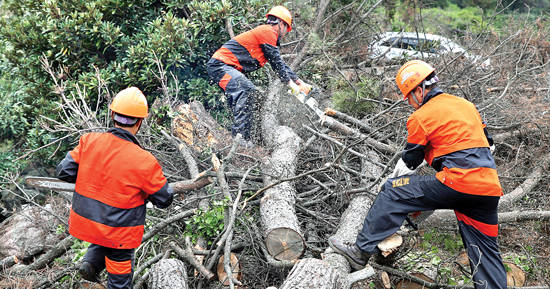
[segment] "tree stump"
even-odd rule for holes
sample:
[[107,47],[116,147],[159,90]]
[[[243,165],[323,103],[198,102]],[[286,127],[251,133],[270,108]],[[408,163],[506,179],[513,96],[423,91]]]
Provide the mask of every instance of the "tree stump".
[[322,260],[311,258],[307,258],[301,260],[295,264],[284,283],[281,285],[279,289],[308,289],[312,288],[321,289],[339,289],[344,287],[346,282],[345,278],[330,265]]
[[187,280],[187,274],[184,263],[177,259],[163,259],[154,265],[153,265],[149,272],[150,274],[148,281],[148,289],[188,289]]

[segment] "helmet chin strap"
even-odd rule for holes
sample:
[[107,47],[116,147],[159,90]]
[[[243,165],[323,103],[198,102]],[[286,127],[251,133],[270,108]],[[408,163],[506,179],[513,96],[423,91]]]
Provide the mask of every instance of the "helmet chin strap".
[[[420,106],[422,106],[422,102],[418,100],[418,99],[415,94],[413,90],[411,93],[414,101]],[[422,99],[424,99],[425,88],[423,83],[422,92]]]

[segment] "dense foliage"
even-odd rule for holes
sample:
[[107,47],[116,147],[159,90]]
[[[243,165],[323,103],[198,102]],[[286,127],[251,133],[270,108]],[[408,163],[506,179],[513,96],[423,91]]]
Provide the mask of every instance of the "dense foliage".
[[[104,0],[88,1],[66,0],[30,1],[7,0],[0,3],[0,10],[6,15],[0,19],[0,67],[2,72],[0,79],[0,139],[16,139],[19,148],[36,148],[51,140],[52,136],[47,135],[37,122],[38,115],[56,119],[60,96],[54,92],[54,81],[42,67],[41,58],[45,57],[54,67],[57,80],[66,82],[66,94],[75,93],[77,86],[86,92],[87,101],[92,102],[98,98],[99,78],[104,80],[112,94],[130,85],[141,87],[151,101],[160,95],[157,60],[173,77],[168,77],[168,89],[178,88],[178,96],[184,101],[197,98],[210,108],[218,106],[216,87],[209,85],[205,67],[205,63],[214,50],[230,37],[224,28],[224,19],[231,15],[240,15],[233,19],[235,30],[245,29],[244,25],[257,22],[271,5],[262,0],[250,1],[235,0],[221,1],[162,1]],[[98,107],[106,107],[103,102]]]

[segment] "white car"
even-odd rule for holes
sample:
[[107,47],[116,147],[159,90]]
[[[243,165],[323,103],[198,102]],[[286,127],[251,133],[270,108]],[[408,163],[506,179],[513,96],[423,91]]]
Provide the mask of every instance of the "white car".
[[[468,53],[463,47],[447,38],[437,35],[423,33],[409,32],[387,32],[378,35],[374,38],[377,39],[369,46],[370,56],[373,59],[383,58],[387,60],[391,60],[403,58],[430,58],[449,53],[458,54],[462,54],[474,63],[480,60],[481,56]],[[482,63],[481,67],[487,67],[491,64],[489,58]]]

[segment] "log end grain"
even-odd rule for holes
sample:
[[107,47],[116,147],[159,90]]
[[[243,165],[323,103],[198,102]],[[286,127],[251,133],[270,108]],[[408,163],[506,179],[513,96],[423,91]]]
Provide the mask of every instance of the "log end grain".
[[305,242],[302,236],[297,232],[293,229],[285,227],[280,227],[272,230],[267,233],[265,242],[267,249],[271,256],[278,260],[295,260],[299,258],[303,253],[305,249]]

